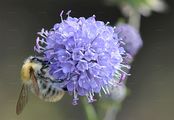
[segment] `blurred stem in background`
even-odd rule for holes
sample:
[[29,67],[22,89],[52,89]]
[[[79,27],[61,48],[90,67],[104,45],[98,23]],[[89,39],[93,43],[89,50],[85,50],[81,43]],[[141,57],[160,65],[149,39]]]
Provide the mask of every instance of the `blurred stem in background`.
[[[127,89],[125,85],[121,86],[119,87],[121,88],[117,88],[113,89],[110,95],[110,99],[107,98],[107,102],[106,100],[102,102],[105,102],[105,110],[104,119],[102,120],[116,120],[117,115],[121,108],[122,104],[123,101],[128,94],[128,93]],[[101,102],[100,104],[102,104]]]
[[113,104],[107,108],[109,109],[107,109],[105,115],[104,120],[116,120],[117,115],[121,107],[121,103],[116,101],[111,103]]
[[82,101],[85,111],[87,118],[87,120],[99,120],[95,109],[93,105],[92,106],[92,102],[91,104],[87,102],[86,98],[83,97]]
[[140,29],[141,20],[141,16],[138,12],[133,9],[130,9],[129,13],[128,24],[132,26],[138,30]]
[[106,114],[104,120],[115,120],[118,113],[118,109],[119,110],[117,106],[113,105],[114,106],[109,107],[106,112]]

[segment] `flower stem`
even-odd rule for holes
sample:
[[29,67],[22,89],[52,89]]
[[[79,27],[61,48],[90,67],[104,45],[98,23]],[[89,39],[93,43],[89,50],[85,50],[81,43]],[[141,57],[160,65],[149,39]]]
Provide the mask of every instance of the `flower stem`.
[[88,120],[98,120],[97,114],[95,109],[92,104],[88,103],[84,97],[82,100],[82,102],[86,113],[87,119]]
[[139,31],[141,22],[141,17],[140,13],[139,13],[133,9],[130,9],[129,16],[128,20],[129,18],[128,23],[129,24],[133,26]]
[[120,108],[121,102],[117,105],[113,104],[112,106],[108,107],[108,109],[106,111],[105,116],[103,120],[116,120],[117,115]]

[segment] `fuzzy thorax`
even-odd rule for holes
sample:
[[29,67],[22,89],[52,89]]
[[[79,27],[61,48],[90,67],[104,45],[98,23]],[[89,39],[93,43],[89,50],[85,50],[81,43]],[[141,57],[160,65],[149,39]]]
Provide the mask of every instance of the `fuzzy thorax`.
[[24,83],[30,80],[31,80],[31,72],[34,71],[35,71],[40,68],[40,65],[33,62],[27,60],[22,67],[21,72],[21,78]]

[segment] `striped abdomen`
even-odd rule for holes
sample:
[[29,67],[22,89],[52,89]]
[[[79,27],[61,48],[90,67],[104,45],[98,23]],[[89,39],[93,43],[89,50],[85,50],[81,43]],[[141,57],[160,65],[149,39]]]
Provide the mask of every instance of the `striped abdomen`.
[[39,97],[44,100],[50,102],[54,102],[58,101],[63,97],[64,93],[64,91],[60,88],[56,88],[55,85],[57,83],[53,83],[50,81],[38,80],[38,84],[40,91]]

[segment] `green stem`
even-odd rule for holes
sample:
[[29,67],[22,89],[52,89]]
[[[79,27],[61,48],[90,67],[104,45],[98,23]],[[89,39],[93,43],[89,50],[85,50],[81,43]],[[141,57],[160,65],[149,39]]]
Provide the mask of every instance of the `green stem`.
[[87,118],[87,120],[98,120],[97,114],[95,109],[92,104],[88,103],[84,97],[82,100],[82,101],[85,111]]
[[141,17],[140,13],[139,13],[135,10],[134,9],[130,9],[129,14],[129,18],[128,23],[133,26],[139,31],[141,22]]
[[[110,107],[107,108],[104,119],[102,120],[116,120],[116,119],[118,113],[122,102],[120,102],[117,104],[113,103]],[[113,100],[113,102],[114,102],[114,101]],[[115,100],[115,102],[116,102],[116,101]]]

